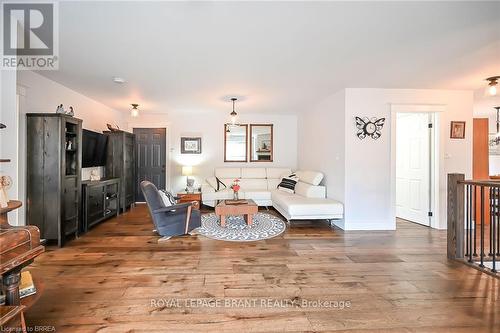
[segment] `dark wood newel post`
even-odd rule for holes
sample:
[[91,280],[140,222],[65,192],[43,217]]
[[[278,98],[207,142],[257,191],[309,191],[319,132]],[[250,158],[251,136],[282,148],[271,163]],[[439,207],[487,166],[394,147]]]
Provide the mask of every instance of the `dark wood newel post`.
[[465,198],[464,191],[464,185],[458,183],[465,180],[464,174],[448,174],[448,187],[447,191],[448,195],[447,218],[447,255],[448,259],[460,259],[464,258],[464,202]]

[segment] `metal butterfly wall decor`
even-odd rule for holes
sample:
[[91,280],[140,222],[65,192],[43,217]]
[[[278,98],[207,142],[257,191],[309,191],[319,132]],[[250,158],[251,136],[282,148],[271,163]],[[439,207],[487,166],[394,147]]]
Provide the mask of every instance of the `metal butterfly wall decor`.
[[358,117],[354,117],[356,118],[356,126],[358,130],[357,134],[356,134],[358,138],[362,140],[366,138],[366,137],[370,137],[375,140],[380,138],[382,133],[381,132],[385,122],[385,118],[378,119],[374,117],[370,119],[367,117],[362,118]]

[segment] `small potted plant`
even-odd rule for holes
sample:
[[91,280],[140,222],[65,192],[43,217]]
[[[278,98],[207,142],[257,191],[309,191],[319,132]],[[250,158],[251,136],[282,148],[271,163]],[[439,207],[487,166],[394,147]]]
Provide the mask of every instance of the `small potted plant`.
[[239,179],[235,179],[233,182],[232,186],[231,184],[231,188],[233,191],[233,198],[234,200],[238,200],[239,199],[238,192],[240,190],[240,186],[239,184],[240,180]]

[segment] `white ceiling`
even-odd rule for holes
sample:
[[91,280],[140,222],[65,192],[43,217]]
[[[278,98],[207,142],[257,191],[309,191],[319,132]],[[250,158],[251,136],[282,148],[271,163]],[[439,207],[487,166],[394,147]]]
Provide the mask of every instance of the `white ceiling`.
[[[130,103],[139,103],[141,111],[159,113],[186,112],[200,113],[229,112],[232,104],[226,100],[233,95],[242,96],[245,100],[237,104],[237,112],[295,113],[308,110],[311,103],[346,87],[477,89],[485,85],[484,78],[500,74],[500,2],[231,2],[71,2],[60,2],[60,70],[39,73],[116,109],[128,112]],[[111,81],[114,76],[124,77],[128,83],[119,86]]]

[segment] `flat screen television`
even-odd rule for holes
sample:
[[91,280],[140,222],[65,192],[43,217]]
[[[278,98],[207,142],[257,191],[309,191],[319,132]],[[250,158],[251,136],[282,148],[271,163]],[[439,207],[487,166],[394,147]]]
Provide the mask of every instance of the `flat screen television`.
[[82,168],[90,167],[103,166],[106,164],[106,159],[108,138],[106,135],[88,130],[83,129],[82,134]]

